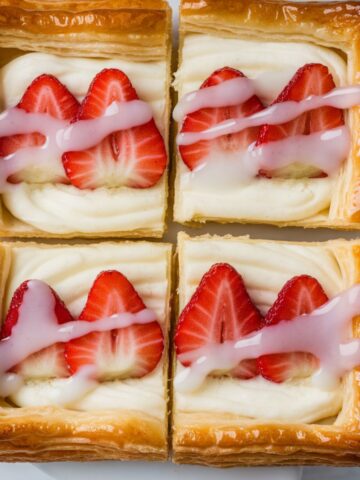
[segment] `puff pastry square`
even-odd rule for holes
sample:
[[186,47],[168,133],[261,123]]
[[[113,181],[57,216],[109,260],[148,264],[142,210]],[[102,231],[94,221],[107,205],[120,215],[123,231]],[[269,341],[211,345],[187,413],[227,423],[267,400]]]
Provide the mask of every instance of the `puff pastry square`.
[[[196,90],[215,70],[230,66],[240,71],[250,78],[255,78],[265,73],[284,74],[284,80],[269,101],[273,101],[298,69],[306,64],[319,63],[328,67],[337,86],[358,85],[360,80],[359,33],[360,6],[356,1],[323,2],[301,2],[262,0],[246,0],[234,2],[229,0],[183,0],[181,4],[179,62],[175,85],[179,98],[188,92]],[[223,223],[233,222],[274,224],[279,226],[326,227],[341,229],[358,229],[360,224],[359,167],[360,163],[359,138],[359,106],[347,110],[345,122],[350,128],[352,138],[349,156],[334,178],[274,178],[254,177],[251,182],[227,188],[216,182],[200,187],[189,179],[189,170],[178,154],[176,171],[174,218],[176,222],[188,224],[212,221]],[[265,86],[269,86],[272,80],[269,76]]]
[[[173,449],[175,462],[220,466],[251,465],[359,465],[360,428],[359,421],[359,370],[354,370],[346,376],[339,390],[320,393],[318,387],[293,380],[280,384],[269,382],[258,376],[246,381],[227,377],[208,377],[199,389],[188,393],[179,390],[175,384],[173,394]],[[360,242],[340,240],[313,243],[280,242],[265,240],[252,240],[247,237],[215,236],[190,237],[181,232],[178,239],[179,275],[178,304],[180,313],[193,294],[205,272],[215,263],[228,263],[240,273],[251,298],[262,314],[266,313],[284,284],[295,275],[305,274],[316,278],[330,297],[360,281],[359,263]],[[176,358],[174,362],[174,377],[183,367]],[[358,324],[354,322],[354,336],[359,336]],[[336,401],[334,395],[340,395]]]
[[167,352],[170,305],[172,248],[167,244],[151,244],[147,242],[112,242],[82,245],[47,245],[21,242],[2,244],[0,249],[1,261],[2,311],[6,313],[13,291],[26,279],[36,279],[44,281],[56,290],[73,316],[78,316],[84,306],[89,289],[100,272],[106,270],[118,270],[129,279],[147,307],[155,313],[164,333],[164,353],[156,369],[144,377],[100,382],[95,389],[69,408],[51,405],[51,380],[27,381],[15,398],[0,400],[0,461],[44,461],[137,460],[166,460],[168,452],[167,375],[168,367]]
[[[169,97],[171,46],[171,10],[166,0],[120,1],[103,0],[87,2],[49,1],[24,0],[13,2],[2,0],[0,6],[0,110],[15,106],[33,80],[44,73],[56,76],[78,100],[82,100],[96,74],[106,68],[116,68],[126,73],[135,88],[140,99],[148,103],[154,115],[155,122],[167,148],[169,128]],[[167,175],[166,170],[157,184],[149,188],[133,188],[124,186],[113,188],[106,187],[81,190],[71,185],[23,182],[16,189],[1,196],[1,212],[0,235],[19,237],[160,237],[164,233],[167,204]]]

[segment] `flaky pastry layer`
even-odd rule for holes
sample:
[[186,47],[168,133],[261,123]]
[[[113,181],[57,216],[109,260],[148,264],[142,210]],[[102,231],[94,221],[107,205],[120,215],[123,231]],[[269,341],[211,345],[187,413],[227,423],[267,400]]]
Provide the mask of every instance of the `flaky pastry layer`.
[[41,51],[57,54],[75,56],[105,57],[120,56],[137,61],[151,61],[163,59],[169,49],[170,8],[165,0],[118,0],[70,1],[22,0],[16,1],[0,0],[0,47],[14,48],[22,50]]
[[78,412],[53,407],[29,408],[0,408],[0,461],[13,462],[29,462],[113,460],[167,460],[167,433],[166,426],[159,420],[136,411]]

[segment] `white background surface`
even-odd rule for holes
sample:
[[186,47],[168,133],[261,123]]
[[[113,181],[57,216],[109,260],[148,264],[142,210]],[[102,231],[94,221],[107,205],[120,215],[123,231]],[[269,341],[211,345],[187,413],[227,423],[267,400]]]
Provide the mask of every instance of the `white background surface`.
[[[327,480],[360,480],[360,469],[312,468],[236,468],[224,470],[190,466],[176,466],[169,463],[162,464],[158,463],[132,462],[125,463],[115,462],[98,462],[96,463],[57,463],[36,465],[28,464],[0,464],[0,479],[21,480],[116,480],[120,478],[124,480],[181,480],[185,477],[189,480]],[[339,236],[336,232],[325,230],[320,231],[295,229],[278,229],[270,227],[245,225],[241,226],[220,226],[213,225],[197,230],[192,230],[192,234],[209,233],[244,235],[248,234],[255,238],[262,238],[292,240],[325,240]],[[166,241],[175,241],[177,231],[183,229],[172,224],[166,237]],[[174,26],[177,22],[177,8],[178,0],[169,0],[174,9]],[[351,239],[357,235],[353,233],[346,233],[339,235]]]

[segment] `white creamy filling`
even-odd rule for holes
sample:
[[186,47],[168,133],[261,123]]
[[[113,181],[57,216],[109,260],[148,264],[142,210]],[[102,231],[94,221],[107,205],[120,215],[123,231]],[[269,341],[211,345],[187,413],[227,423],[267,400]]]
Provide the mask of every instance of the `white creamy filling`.
[[[5,205],[11,214],[23,222],[43,231],[61,234],[77,232],[82,233],[128,231],[143,229],[163,230],[164,220],[166,183],[164,178],[151,189],[130,189],[125,187],[111,190],[101,189],[82,191],[74,187],[57,184],[31,185],[24,183],[3,195]],[[44,73],[52,74],[65,84],[74,95],[80,100],[84,97],[94,76],[105,68],[118,68],[124,71],[129,77],[137,91],[140,98],[150,104],[153,110],[155,120],[162,134],[166,132],[166,62],[150,62],[146,63],[125,61],[120,59],[103,60],[97,59],[67,58],[43,53],[29,53],[16,58],[0,70],[0,101],[4,109],[16,105],[34,78]]]
[[[240,186],[229,186],[228,182],[221,189],[221,175],[219,183],[211,188],[203,184],[199,185],[195,175],[190,177],[186,166],[182,164],[179,169],[180,173],[180,180],[177,188],[181,191],[181,198],[177,204],[176,220],[182,222],[194,220],[226,218],[232,220],[240,219],[248,221],[278,222],[297,221],[313,217],[328,208],[335,180],[330,178],[306,179],[271,179],[261,178],[250,181]],[[217,183],[215,177],[213,183]]]
[[[67,406],[69,408],[82,411],[99,410],[137,410],[157,418],[163,419],[165,415],[166,402],[163,394],[164,390],[161,367],[154,372],[140,379],[117,380],[117,381],[101,383],[93,390],[82,398]],[[22,407],[63,406],[58,401],[61,396],[61,392],[68,380],[64,379],[54,379],[45,381],[28,381],[11,399],[17,406]]]
[[[199,187],[198,182],[189,180],[189,169],[179,160],[176,184],[175,219],[182,222],[207,218],[254,220],[265,222],[310,220],[325,221],[330,206],[332,193],[336,180],[329,178],[280,179],[269,180],[256,178],[243,185],[217,185],[215,189],[211,182],[205,183]],[[182,63],[176,75],[175,85],[180,97],[199,88],[201,84],[214,70],[227,66],[239,69],[251,79],[270,73],[271,77],[267,80],[263,76],[263,96],[267,102],[273,100],[288,82],[297,69],[307,63],[321,63],[329,67],[337,86],[347,85],[347,65],[341,56],[327,48],[300,42],[260,42],[247,40],[219,38],[206,35],[189,35],[185,37],[182,54]]]
[[[9,306],[14,291],[22,282],[30,278],[44,281],[54,288],[74,316],[78,316],[84,307],[89,290],[100,271],[115,269],[124,274],[133,284],[147,307],[156,313],[159,323],[163,326],[169,312],[168,300],[169,294],[168,275],[170,246],[145,242],[119,243],[108,242],[100,244],[65,247],[48,247],[41,249],[35,246],[14,248],[12,252],[12,266],[5,301],[5,309]],[[155,372],[140,379],[129,379],[103,383],[70,407],[81,410],[135,409],[159,418],[164,418],[165,411],[166,386],[163,381],[162,362]],[[45,381],[28,381],[11,400],[18,406],[40,406],[57,404],[57,399],[66,379],[57,379]]]
[[208,377],[199,390],[191,393],[176,393],[176,408],[183,412],[192,412],[197,411],[213,413],[223,413],[234,414],[246,418],[267,421],[298,423],[309,423],[318,421],[338,414],[342,405],[342,388],[331,390],[321,390],[311,385],[311,379],[307,379],[281,384],[270,382],[259,376],[250,380],[238,380],[230,378],[219,379],[212,377]]
[[[329,297],[338,294],[351,284],[334,251],[314,246],[303,246],[286,243],[273,243],[262,241],[254,243],[244,239],[240,241],[217,238],[202,240],[180,239],[180,266],[179,309],[183,309],[196,289],[202,277],[214,263],[226,262],[232,265],[242,276],[246,287],[253,301],[264,315],[268,310],[286,281],[297,275],[306,274],[315,277],[321,284]],[[208,377],[201,388],[191,393],[182,393],[175,390],[176,409],[180,412],[210,411],[234,414],[244,417],[265,420],[300,422],[314,422],[338,414],[342,405],[342,388],[331,390],[323,390],[311,384],[311,379],[291,381],[280,384],[269,382],[260,377],[244,381],[228,378],[219,379]],[[184,367],[178,364],[177,373]]]
[[21,183],[9,191],[3,194],[3,201],[7,209],[17,218],[43,231],[56,234],[76,232],[82,233],[148,230],[162,230],[165,200],[165,178],[152,188],[143,189],[119,188],[100,188],[93,190],[81,190],[71,185],[53,184],[32,185],[27,183]]

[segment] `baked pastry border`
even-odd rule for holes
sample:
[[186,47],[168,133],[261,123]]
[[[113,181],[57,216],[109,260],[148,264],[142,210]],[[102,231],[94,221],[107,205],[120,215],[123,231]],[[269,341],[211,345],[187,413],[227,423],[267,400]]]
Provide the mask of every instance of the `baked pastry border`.
[[[145,60],[149,61],[163,59],[165,52],[169,52],[170,42],[168,42],[171,22],[171,10],[166,0],[97,0],[85,1],[57,0],[56,3],[45,0],[0,0],[0,47],[13,48],[30,51],[39,50],[43,52],[64,54],[72,56],[84,56],[109,58],[115,54],[134,60]],[[72,39],[68,39],[63,35],[73,35]],[[93,41],[93,35],[97,35],[97,42]],[[74,49],[75,39],[79,40]]]
[[[345,393],[343,407],[338,417],[337,425],[303,424],[289,424],[277,422],[259,422],[255,420],[245,419],[233,414],[187,412],[176,413],[176,407],[173,402],[172,420],[173,462],[221,467],[244,466],[295,465],[315,465],[358,466],[360,462],[360,367],[346,376],[344,388]],[[184,242],[188,239],[193,241],[220,240],[225,239],[236,242],[243,240],[253,243],[264,242],[282,244],[294,244],[314,246],[336,247],[346,259],[346,267],[351,271],[354,282],[360,282],[360,240],[332,240],[324,242],[298,242],[250,239],[249,236],[231,236],[205,235],[193,237],[181,232],[178,236],[177,256],[179,257],[179,276],[181,276],[181,259]],[[357,318],[353,325],[354,336],[360,337],[360,322]],[[173,373],[176,369],[176,357],[173,351],[172,361]]]
[[[164,353],[163,358],[163,370],[167,409],[165,415],[164,421],[138,411],[126,410],[92,411],[78,411],[56,407],[42,407],[10,408],[0,398],[0,461],[13,462],[25,462],[115,460],[148,460],[165,461],[168,457],[168,356]],[[3,307],[6,283],[11,267],[11,252],[14,247],[59,248],[85,247],[98,244],[48,245],[32,242],[8,242],[0,244],[0,283],[1,293],[0,302]],[[169,341],[171,306],[172,264],[173,257],[171,244],[161,243],[157,244],[168,248],[167,257],[168,268],[167,273],[167,297],[168,311],[164,325],[164,337],[165,341],[164,352],[168,351]],[[112,244],[146,244],[151,248],[154,244],[150,242],[129,242],[102,242],[101,245]]]
[[[172,21],[170,8],[166,0],[111,0],[77,1],[58,0],[54,3],[47,0],[0,0],[0,67],[16,56],[16,51],[28,52],[32,51],[63,55],[96,58],[110,58],[117,56],[130,61],[142,61],[147,62],[163,60],[167,63],[165,126],[164,141],[168,151],[170,112],[171,105],[170,94],[172,47],[171,34]],[[1,207],[3,218],[0,224],[0,237],[33,238],[140,238],[161,238],[165,232],[166,226],[169,169],[171,164],[169,155],[169,164],[162,178],[165,202],[163,206],[162,226],[119,231],[93,232],[49,233],[25,223],[11,215],[1,201]],[[97,40],[94,44],[94,34]]]
[[[186,34],[210,34],[216,36],[233,38],[239,36],[246,39],[265,39],[291,41],[301,40],[323,45],[341,51],[347,55],[350,67],[349,82],[353,84],[360,84],[360,4],[355,1],[343,1],[333,2],[327,1],[302,3],[291,1],[263,0],[243,0],[236,2],[229,0],[181,0],[180,19],[179,66],[182,60],[182,47]],[[348,159],[339,173],[339,180],[336,185],[339,197],[336,205],[331,202],[331,213],[326,220],[315,221],[310,218],[296,221],[247,220],[239,218],[211,217],[195,214],[187,220],[177,219],[181,216],[177,212],[181,203],[180,178],[179,166],[182,161],[175,145],[175,152],[177,171],[175,181],[174,221],[190,227],[206,222],[252,224],[267,224],[282,227],[294,226],[308,228],[330,228],[338,230],[360,230],[360,141],[360,106],[349,109],[349,122],[352,133],[352,146]]]

